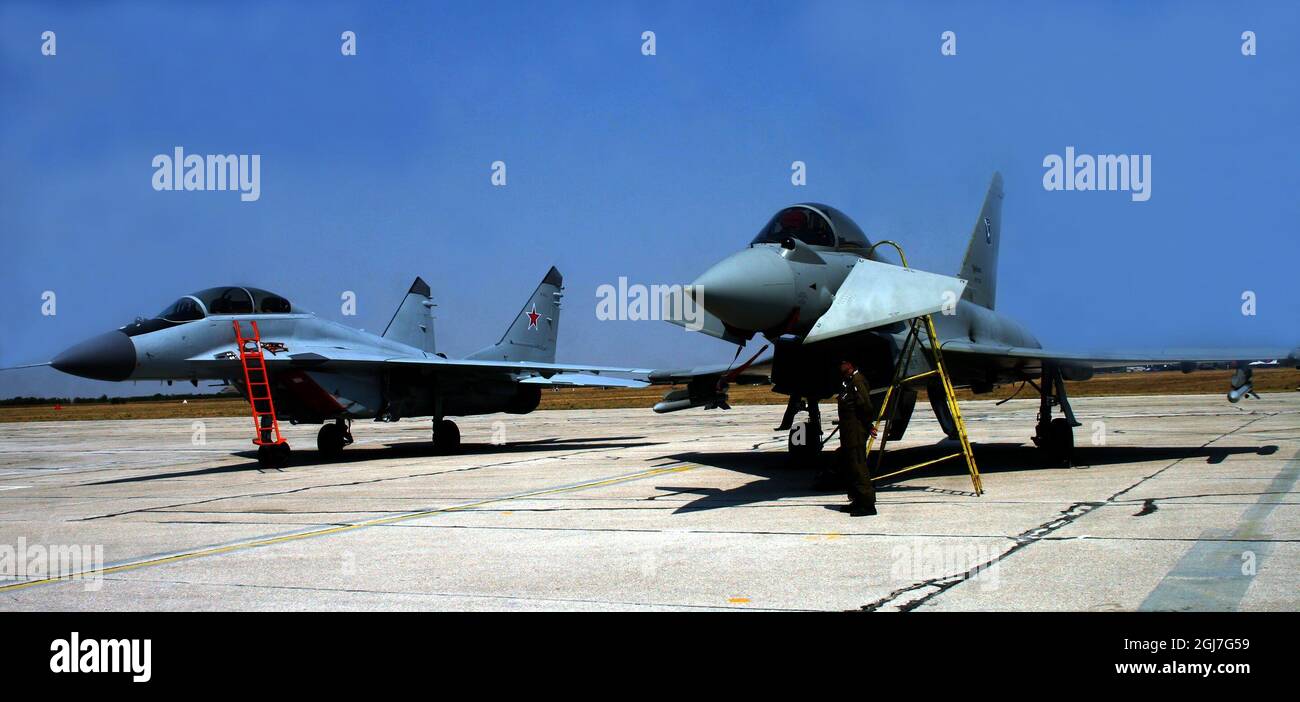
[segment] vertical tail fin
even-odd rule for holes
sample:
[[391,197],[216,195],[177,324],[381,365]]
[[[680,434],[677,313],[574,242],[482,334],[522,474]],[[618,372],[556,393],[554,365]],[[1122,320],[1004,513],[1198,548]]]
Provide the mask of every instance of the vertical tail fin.
[[435,343],[431,309],[433,305],[431,298],[431,290],[428,284],[417,276],[381,337],[405,344],[429,353],[435,353]]
[[560,272],[553,266],[549,271],[523,307],[499,342],[470,355],[470,359],[483,360],[525,361],[547,363],[554,363],[559,323],[560,301],[563,281]]
[[995,309],[997,269],[1001,222],[1001,207],[1003,196],[1003,184],[1001,175],[995,171],[969,242],[959,275],[968,282],[962,298],[988,309]]

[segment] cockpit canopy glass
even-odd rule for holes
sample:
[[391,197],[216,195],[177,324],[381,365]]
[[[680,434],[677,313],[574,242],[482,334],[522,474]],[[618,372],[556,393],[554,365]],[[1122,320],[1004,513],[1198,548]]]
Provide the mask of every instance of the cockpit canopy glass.
[[752,241],[751,245],[767,243],[780,243],[790,236],[808,245],[844,249],[867,249],[871,246],[864,233],[849,216],[833,207],[818,203],[805,203],[786,208],[778,212]]
[[172,322],[183,322],[201,319],[205,316],[203,310],[198,301],[188,296],[178,300],[158,314],[156,318]]
[[836,243],[835,234],[830,222],[818,212],[810,208],[802,206],[794,206],[782,210],[776,214],[750,244],[771,243],[779,243],[791,237],[811,246],[835,247]]
[[286,298],[262,289],[241,287],[219,287],[203,290],[190,296],[201,301],[209,314],[216,315],[243,314],[287,314],[293,311],[292,305]]
[[130,336],[134,336],[172,327],[191,321],[202,319],[209,315],[250,314],[274,314],[307,313],[302,308],[295,309],[286,298],[262,289],[230,286],[208,289],[180,298],[151,319],[139,318],[120,329]]
[[258,313],[267,314],[290,314],[293,310],[291,304],[286,298],[265,290],[254,288],[246,288],[253,297],[254,308]]

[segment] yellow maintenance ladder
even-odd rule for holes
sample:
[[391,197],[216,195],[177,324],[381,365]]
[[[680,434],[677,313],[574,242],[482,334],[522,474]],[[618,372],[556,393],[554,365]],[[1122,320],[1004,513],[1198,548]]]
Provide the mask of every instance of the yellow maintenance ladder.
[[[968,438],[965,425],[958,405],[954,388],[945,367],[938,338],[931,315],[927,314],[912,319],[909,324],[909,330],[899,354],[899,359],[890,385],[886,390],[875,424],[884,424],[879,428],[880,444],[876,468],[882,464],[890,426],[893,421],[897,403],[891,406],[891,400],[903,385],[932,376],[939,377],[946,402],[957,432],[961,451],[872,477],[874,482],[964,456],[976,496],[983,494],[982,483]],[[921,333],[926,334],[933,359],[933,369],[907,376],[914,353],[921,344]],[[886,240],[877,243],[868,250],[868,257],[880,245],[889,245],[896,249],[904,269],[909,267],[901,246],[892,241]],[[865,454],[870,457],[875,436],[869,436]]]

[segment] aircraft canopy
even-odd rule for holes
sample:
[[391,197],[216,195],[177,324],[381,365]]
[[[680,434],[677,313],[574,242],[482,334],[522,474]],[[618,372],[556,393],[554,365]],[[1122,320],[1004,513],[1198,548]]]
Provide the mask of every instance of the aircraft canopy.
[[791,236],[807,245],[831,248],[865,248],[869,246],[867,239],[861,230],[848,216],[832,207],[816,203],[806,203],[786,208],[778,212],[760,231],[750,244],[779,243]]
[[262,289],[238,286],[225,286],[206,289],[181,298],[158,314],[158,318],[175,322],[189,321],[203,318],[208,315],[243,314],[287,314],[293,312],[292,304],[284,297]]

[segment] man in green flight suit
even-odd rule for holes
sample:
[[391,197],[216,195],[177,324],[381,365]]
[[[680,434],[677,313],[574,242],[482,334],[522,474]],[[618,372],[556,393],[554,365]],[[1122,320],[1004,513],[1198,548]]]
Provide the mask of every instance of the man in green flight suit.
[[875,437],[877,431],[873,424],[874,414],[869,393],[869,387],[862,375],[849,360],[843,360],[840,365],[841,374],[844,380],[837,400],[842,459],[845,465],[849,485],[848,492],[850,504],[840,508],[854,517],[875,515],[875,491],[868,469],[865,450],[868,435]]

